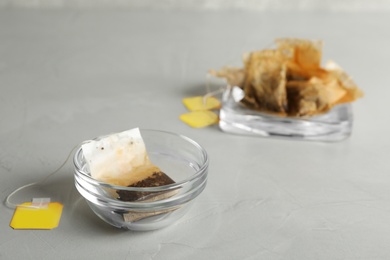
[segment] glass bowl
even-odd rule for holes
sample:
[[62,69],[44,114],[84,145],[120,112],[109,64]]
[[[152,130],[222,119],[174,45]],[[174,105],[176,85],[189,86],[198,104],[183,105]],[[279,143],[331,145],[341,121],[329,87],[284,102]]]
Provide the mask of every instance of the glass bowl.
[[352,131],[353,120],[352,105],[348,104],[337,105],[328,112],[324,114],[305,118],[301,118],[281,117],[259,112],[248,108],[234,98],[233,88],[227,88],[223,94],[222,99],[222,107],[220,111],[220,116],[219,127],[225,132],[237,134],[250,135],[266,137],[279,137],[293,139],[330,142],[335,141],[340,141],[349,137]]
[[[150,160],[166,174],[176,182],[172,184],[155,187],[128,187],[112,185],[92,178],[85,160],[81,145],[77,150],[74,156],[75,175],[75,185],[79,193],[83,196],[94,213],[107,223],[118,228],[140,231],[154,230],[168,226],[178,220],[187,212],[194,200],[206,187],[209,159],[205,150],[197,143],[191,139],[182,135],[156,130],[146,130],[140,129],[141,134],[147,149]],[[143,198],[135,201],[126,201],[120,200],[118,194],[125,194]],[[101,137],[94,140],[99,140]]]

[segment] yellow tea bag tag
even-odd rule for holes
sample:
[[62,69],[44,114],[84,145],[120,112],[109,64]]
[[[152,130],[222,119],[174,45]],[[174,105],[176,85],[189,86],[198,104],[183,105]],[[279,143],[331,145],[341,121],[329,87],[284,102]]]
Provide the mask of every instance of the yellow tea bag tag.
[[63,206],[61,203],[55,202],[51,202],[46,199],[33,199],[33,202],[26,202],[21,204],[17,206],[10,224],[11,227],[15,229],[52,229],[57,227],[59,223],[62,212]]
[[218,122],[218,116],[214,112],[205,110],[207,111],[194,111],[184,114],[181,115],[180,118],[182,121],[186,123],[192,127],[197,128],[205,127],[216,123]]
[[219,109],[221,106],[220,101],[216,98],[211,96],[209,97],[201,96],[198,96],[194,97],[185,98],[182,100],[183,104],[187,107],[188,110],[193,111],[201,111],[206,110]]

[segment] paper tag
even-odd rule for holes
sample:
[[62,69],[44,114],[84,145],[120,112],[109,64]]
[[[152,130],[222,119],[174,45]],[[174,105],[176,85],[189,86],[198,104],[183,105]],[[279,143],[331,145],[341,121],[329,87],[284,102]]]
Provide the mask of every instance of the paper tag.
[[221,106],[219,100],[214,97],[209,97],[198,96],[194,97],[185,98],[182,100],[183,104],[187,107],[188,110],[193,111],[201,111],[206,110],[219,109]]
[[234,100],[236,103],[241,101],[245,96],[244,90],[239,87],[235,86],[232,89],[232,96]]
[[213,112],[209,111],[194,111],[184,114],[183,113],[180,117],[181,120],[186,123],[192,127],[197,128],[205,127],[214,124],[218,122],[218,115]]
[[[63,207],[62,203],[54,202],[47,203],[47,207],[34,207],[33,202],[26,202],[19,205],[15,210],[13,217],[11,221],[10,226],[15,229],[52,229],[57,227],[59,223],[62,212]],[[42,204],[42,201],[38,202]]]

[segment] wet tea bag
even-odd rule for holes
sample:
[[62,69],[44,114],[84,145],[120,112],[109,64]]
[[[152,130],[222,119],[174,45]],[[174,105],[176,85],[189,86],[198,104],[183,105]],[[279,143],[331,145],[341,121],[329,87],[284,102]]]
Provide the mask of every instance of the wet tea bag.
[[[168,175],[161,171],[159,167],[153,164],[150,160],[143,140],[139,129],[135,128],[130,130],[110,135],[99,140],[95,140],[82,145],[83,153],[91,172],[91,176],[100,181],[120,186],[143,188],[162,186],[176,183]],[[172,197],[178,193],[178,189],[154,192],[150,191],[143,191],[141,188],[134,191],[123,189],[113,190],[109,189],[108,193],[122,201],[141,202],[149,202],[161,200]],[[114,212],[122,216],[125,222],[134,222],[146,218],[170,212],[176,209],[174,209],[143,212],[135,211],[125,211],[119,210]]]
[[[153,164],[150,160],[147,153],[146,148],[139,129],[135,128],[130,130],[110,135],[98,140],[94,140],[82,145],[83,153],[89,167],[91,175],[94,179],[118,186],[141,187],[151,187],[167,185],[175,182],[170,177],[161,171],[159,167]],[[119,199],[129,201],[142,200],[147,198],[150,199],[153,194],[140,192],[122,191],[118,191]],[[175,195],[173,194],[168,194],[164,197]]]
[[123,186],[127,186],[141,180],[155,172],[160,171],[158,167],[152,164],[147,154],[145,145],[138,128],[110,135],[99,140],[95,140],[82,145],[83,153],[88,164],[92,177],[97,180],[116,185]]

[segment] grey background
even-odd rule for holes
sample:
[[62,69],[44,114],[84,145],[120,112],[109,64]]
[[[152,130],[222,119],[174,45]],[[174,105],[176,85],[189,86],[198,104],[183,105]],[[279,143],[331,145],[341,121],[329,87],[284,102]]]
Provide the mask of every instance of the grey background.
[[[47,8],[38,1],[2,1],[3,8],[0,12],[0,199],[22,185],[40,180],[59,166],[76,144],[93,137],[136,127],[166,130],[189,136],[204,146],[210,157],[209,180],[206,188],[186,216],[172,226],[153,232],[126,232],[107,225],[94,215],[74,187],[72,161],[43,185],[25,190],[12,199],[16,202],[28,201],[33,197],[44,196],[65,204],[60,225],[54,230],[13,230],[9,225],[14,211],[0,204],[0,259],[254,259],[389,259],[390,223],[390,164],[389,78],[390,42],[389,31],[390,17],[385,4],[376,6],[376,12],[349,9],[339,12],[321,10],[276,12],[271,11],[233,10],[208,11],[177,8],[173,10],[153,10],[125,8],[98,8],[84,6],[80,8]],[[241,53],[268,47],[276,37],[299,37],[324,40],[324,60],[334,59],[349,73],[365,93],[365,97],[353,104],[354,124],[352,137],[342,142],[324,143],[250,137],[222,133],[216,125],[202,129],[191,129],[177,118],[187,111],[181,102],[183,97],[205,94],[205,75],[208,69],[241,64]],[[353,2],[323,2],[329,10],[341,3]],[[67,5],[74,6],[79,2],[66,1]],[[132,2],[143,6],[151,2]]]
[[390,1],[386,0],[293,0],[251,0],[245,1],[241,0],[0,0],[0,6],[5,7],[18,7],[46,9],[59,8],[120,8],[143,9],[172,10],[182,9],[191,10],[238,10],[261,11],[307,11],[320,10],[325,11],[340,12],[376,11],[386,11],[390,10]]

